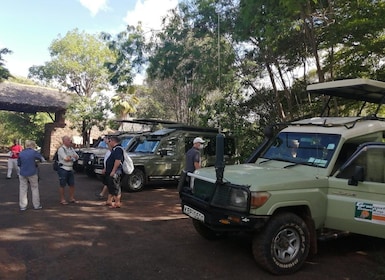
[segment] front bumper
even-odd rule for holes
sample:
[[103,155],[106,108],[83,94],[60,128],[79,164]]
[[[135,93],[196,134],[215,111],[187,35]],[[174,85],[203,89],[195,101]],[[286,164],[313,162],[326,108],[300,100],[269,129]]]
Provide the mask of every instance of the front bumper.
[[180,192],[182,212],[192,218],[200,221],[213,230],[220,232],[254,231],[263,227],[271,216],[257,216],[246,213],[242,213],[212,206],[207,202],[198,199],[189,193]]

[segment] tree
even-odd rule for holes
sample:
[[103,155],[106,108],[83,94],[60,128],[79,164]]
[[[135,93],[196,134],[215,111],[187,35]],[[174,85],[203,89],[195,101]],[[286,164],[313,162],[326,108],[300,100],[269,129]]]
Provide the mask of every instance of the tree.
[[1,143],[7,145],[11,144],[13,139],[31,140],[35,140],[38,145],[41,146],[43,145],[44,132],[45,124],[51,121],[48,113],[44,113],[40,112],[33,114],[28,113],[12,112],[0,111],[0,119],[2,120],[0,126],[0,135]]
[[[107,116],[106,106],[107,102],[97,102],[97,96],[103,90],[109,89],[109,73],[105,65],[115,60],[115,56],[113,52],[109,50],[105,43],[97,36],[88,34],[84,32],[81,33],[76,29],[67,33],[64,37],[60,37],[52,42],[50,49],[51,61],[47,62],[41,66],[32,66],[29,70],[29,77],[34,78],[52,85],[58,85],[64,91],[73,90],[79,98],[74,98],[66,113],[67,118],[72,121],[76,120],[74,124],[78,130],[82,133],[84,146],[89,144],[89,133],[90,125],[94,123],[98,123],[102,126],[106,122]],[[84,116],[78,114],[85,114]]]
[[[153,55],[149,59],[149,65],[147,71],[149,82],[156,81],[157,86],[162,80],[166,85],[158,88],[154,93],[164,96],[165,103],[163,103],[168,110],[175,113],[176,121],[195,124],[199,121],[199,112],[204,110],[205,98],[210,91],[217,90],[221,83],[229,82],[228,75],[232,70],[232,65],[234,61],[234,52],[226,38],[219,36],[215,25],[205,24],[198,16],[196,6],[181,3],[177,9],[172,10],[169,16],[164,21],[163,29],[156,37],[151,46]],[[205,8],[209,9],[210,16],[217,18],[216,9],[216,1],[207,1]],[[226,55],[219,57],[221,49]],[[166,89],[160,93],[160,88]]]
[[1,50],[0,48],[0,82],[1,82],[8,79],[8,78],[12,77],[12,76],[7,68],[5,68],[5,65],[3,56],[12,53],[12,51],[6,48],[2,48]]

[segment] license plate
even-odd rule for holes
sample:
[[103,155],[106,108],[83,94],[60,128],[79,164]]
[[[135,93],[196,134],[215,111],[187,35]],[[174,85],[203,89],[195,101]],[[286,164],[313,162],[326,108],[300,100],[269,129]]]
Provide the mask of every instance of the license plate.
[[196,210],[186,205],[184,205],[183,209],[183,213],[184,213],[192,218],[193,218],[200,221],[204,222],[205,217],[203,216],[205,215]]
[[77,161],[78,165],[83,165],[83,160],[79,160]]
[[103,174],[102,171],[102,169],[96,169],[93,171],[97,174]]

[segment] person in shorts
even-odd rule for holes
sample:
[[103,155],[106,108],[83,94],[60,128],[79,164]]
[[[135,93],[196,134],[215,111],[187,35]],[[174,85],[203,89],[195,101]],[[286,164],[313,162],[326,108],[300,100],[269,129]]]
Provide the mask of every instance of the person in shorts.
[[71,138],[68,136],[63,136],[62,139],[63,144],[58,150],[58,154],[59,168],[57,172],[59,177],[59,186],[60,202],[63,206],[69,204],[65,198],[65,194],[64,190],[67,185],[69,186],[69,203],[78,203],[74,196],[75,192],[75,182],[74,177],[73,164],[78,158],[77,154],[73,148]]
[[121,163],[123,160],[123,149],[120,144],[120,140],[118,136],[110,136],[108,142],[109,146],[111,150],[111,153],[107,160],[106,159],[105,173],[107,177],[107,184],[109,195],[111,195],[114,202],[108,207],[112,208],[121,208],[121,186],[120,181],[122,173],[122,168]]

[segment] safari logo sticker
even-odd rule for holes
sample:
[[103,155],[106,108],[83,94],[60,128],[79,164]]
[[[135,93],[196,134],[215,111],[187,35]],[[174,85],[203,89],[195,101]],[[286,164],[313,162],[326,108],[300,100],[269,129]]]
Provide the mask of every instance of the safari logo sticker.
[[379,224],[385,224],[385,205],[374,204],[362,202],[356,202],[355,205],[355,218],[356,220],[367,221]]

